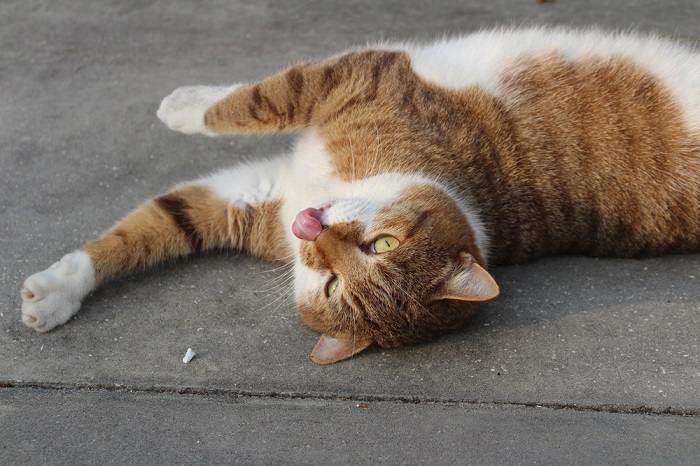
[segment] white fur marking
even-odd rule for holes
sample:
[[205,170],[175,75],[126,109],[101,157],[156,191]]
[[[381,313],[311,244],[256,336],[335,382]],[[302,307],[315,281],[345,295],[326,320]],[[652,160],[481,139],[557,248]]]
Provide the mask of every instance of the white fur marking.
[[309,297],[318,293],[319,291],[324,289],[326,282],[330,279],[330,274],[324,274],[307,266],[297,257],[294,264],[294,287],[296,299],[303,299],[304,296]]
[[177,88],[169,95],[163,99],[157,111],[157,116],[169,129],[187,134],[201,134],[213,136],[217,133],[209,131],[204,124],[204,116],[207,110],[241,85],[232,86],[187,86]]
[[31,276],[24,282],[21,293],[22,297],[22,320],[24,324],[40,332],[46,332],[66,322],[79,310],[82,300],[95,286],[95,273],[90,257],[84,251],[76,251],[67,255],[47,269]]
[[282,156],[277,158],[242,164],[232,168],[222,170],[199,180],[194,183],[203,185],[211,189],[216,195],[230,203],[241,206],[258,204],[267,200],[279,198],[283,196],[280,179],[283,172],[288,168],[290,161],[289,157]]

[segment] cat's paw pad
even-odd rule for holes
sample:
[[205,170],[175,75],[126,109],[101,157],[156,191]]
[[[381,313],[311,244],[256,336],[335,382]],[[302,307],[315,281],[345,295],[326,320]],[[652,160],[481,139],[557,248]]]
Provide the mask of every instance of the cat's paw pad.
[[92,290],[95,285],[94,270],[88,255],[83,252],[79,251],[67,255],[47,269],[33,275],[26,279],[21,289],[22,307],[22,320],[24,324],[40,332],[46,332],[68,321],[79,309],[83,298]]
[[158,117],[169,129],[187,134],[197,134],[214,135],[204,126],[204,116],[207,110],[220,100],[229,94],[236,86],[184,86],[176,89],[169,95],[163,99],[157,112]]

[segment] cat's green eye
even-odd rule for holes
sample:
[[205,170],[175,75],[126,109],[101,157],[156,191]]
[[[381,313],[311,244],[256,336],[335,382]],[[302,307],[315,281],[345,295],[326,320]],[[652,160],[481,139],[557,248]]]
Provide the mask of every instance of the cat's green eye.
[[337,277],[334,277],[327,283],[326,288],[326,296],[331,297],[336,290],[339,282]]
[[370,249],[374,254],[379,254],[391,251],[395,249],[400,245],[399,240],[392,236],[387,235],[381,237],[373,242]]

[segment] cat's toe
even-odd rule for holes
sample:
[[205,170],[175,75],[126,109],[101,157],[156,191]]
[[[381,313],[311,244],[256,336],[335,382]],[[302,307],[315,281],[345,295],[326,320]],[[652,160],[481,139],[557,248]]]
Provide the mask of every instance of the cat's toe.
[[43,296],[42,292],[35,286],[27,285],[26,281],[22,287],[20,292],[21,296],[23,302],[35,302],[41,300]]
[[33,309],[29,308],[25,309],[23,304],[22,315],[22,321],[25,325],[33,328],[37,326],[43,326],[44,322],[41,315],[36,313]]
[[176,89],[162,101],[157,111],[157,116],[169,129],[187,134],[197,134],[214,135],[206,127],[204,123],[204,115],[208,109],[232,91],[236,87],[224,86],[184,86]]
[[33,328],[40,328],[44,326],[46,320],[42,312],[38,310],[34,303],[26,302],[26,301],[22,303],[22,311],[21,315],[22,321],[26,326]]
[[80,306],[80,302],[63,293],[50,292],[44,299],[36,302],[30,302],[24,301],[22,304],[22,322],[27,326],[39,332],[46,332],[68,321],[78,310]]

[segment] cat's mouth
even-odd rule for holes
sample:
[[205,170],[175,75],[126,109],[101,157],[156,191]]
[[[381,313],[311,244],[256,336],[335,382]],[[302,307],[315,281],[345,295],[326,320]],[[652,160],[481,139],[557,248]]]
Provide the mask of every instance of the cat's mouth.
[[324,227],[321,220],[325,206],[319,209],[313,208],[305,209],[298,213],[292,225],[292,232],[298,239],[309,241],[314,241],[320,234],[323,231]]

